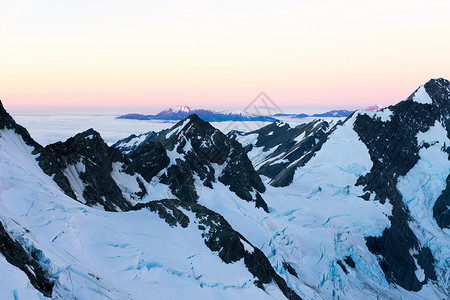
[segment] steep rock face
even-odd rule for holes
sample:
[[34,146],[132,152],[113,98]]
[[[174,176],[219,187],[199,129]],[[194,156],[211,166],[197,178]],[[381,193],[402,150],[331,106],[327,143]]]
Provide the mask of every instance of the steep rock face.
[[[100,205],[106,210],[111,211],[126,210],[130,209],[132,205],[129,200],[125,198],[116,181],[121,179],[111,177],[113,172],[117,173],[121,176],[131,176],[133,173],[126,174],[120,167],[128,160],[117,149],[108,147],[98,133],[92,129],[90,129],[82,133],[78,134],[64,142],[60,142],[46,146],[41,152],[41,154],[37,159],[41,167],[47,175],[52,176],[55,181],[67,195],[89,206]],[[134,195],[128,195],[137,198],[146,193],[145,188],[139,180],[139,178],[135,178],[136,183],[139,187],[135,189]]]
[[2,223],[0,221],[0,252],[6,259],[9,263],[17,267],[25,273],[29,279],[31,284],[46,297],[51,297],[54,284],[50,279],[48,274],[39,263],[40,255],[40,251],[36,249],[32,249],[31,254],[23,248],[23,247],[18,241],[11,237],[5,229]]
[[150,143],[151,142],[157,137],[159,133],[152,131],[138,135],[134,135],[134,134],[124,139],[117,141],[114,145],[113,143],[112,147],[117,149],[123,153],[128,154],[132,152],[137,148],[141,146],[143,146]]
[[150,142],[150,143],[141,145],[128,154],[128,155],[131,160],[128,164],[127,169],[131,172],[136,172],[142,175],[143,178],[148,182],[149,182],[157,175],[169,165],[170,160],[163,146],[158,142]]
[[[435,260],[429,247],[420,243],[410,226],[411,217],[409,211],[397,186],[399,178],[407,175],[420,159],[419,150],[431,146],[426,143],[418,144],[417,135],[428,131],[437,122],[442,122],[447,129],[447,137],[449,128],[448,120],[450,104],[449,93],[449,82],[442,79],[430,81],[421,87],[406,100],[394,106],[388,108],[391,112],[388,119],[373,118],[366,114],[358,115],[354,123],[354,128],[369,151],[373,166],[370,172],[364,176],[360,177],[357,184],[364,186],[364,190],[374,194],[381,202],[388,201],[392,204],[391,226],[384,231],[382,237],[367,237],[367,244],[369,250],[380,257],[379,262],[388,282],[395,283],[408,290],[417,291],[430,280],[437,280],[434,265]],[[440,199],[435,202],[434,213],[441,226],[446,224],[442,221],[448,213],[448,206],[442,205],[446,198],[446,189]],[[419,280],[417,272],[420,268],[425,274]],[[447,145],[442,144],[443,151],[447,151]]]
[[435,219],[438,225],[442,228],[450,228],[450,209],[449,211],[450,203],[450,175],[449,175],[446,180],[446,187],[445,189],[436,201],[434,206],[433,209],[433,216]]
[[[169,200],[154,201],[149,203],[136,205],[133,209],[137,210],[145,208],[155,212],[171,226],[181,225],[185,229],[192,221],[197,224],[205,243],[210,250],[218,253],[219,257],[227,264],[233,263],[243,259],[246,266],[250,272],[256,278],[255,285],[263,289],[269,284],[273,283],[277,285],[287,299],[301,299],[295,292],[288,287],[284,279],[277,274],[266,257],[259,249],[255,247],[239,233],[235,231],[225,219],[220,215],[199,204],[176,200]],[[193,212],[196,220],[190,220],[188,216],[184,212]]]
[[40,145],[35,141],[34,141],[26,129],[20,125],[15,122],[15,121],[4,108],[2,103],[0,99],[0,130],[5,129],[9,129],[13,130],[16,134],[20,135],[24,141],[28,146],[34,147],[34,155],[42,150],[42,146]]
[[288,124],[278,121],[252,132],[247,133],[231,132],[228,136],[242,143],[259,174],[271,178],[270,184],[274,186],[285,186],[291,183],[296,169],[305,163],[309,157],[308,153],[313,152],[317,149],[316,147],[329,130],[331,125],[327,122],[322,120],[316,120],[312,122],[299,125],[292,129]]
[[151,143],[138,147],[128,154],[131,159],[130,170],[140,173],[148,183],[154,177],[162,183],[168,185],[175,196],[182,200],[193,203],[197,201],[199,196],[195,186],[196,179],[205,187],[212,189],[215,182],[221,182],[239,197],[250,202],[255,202],[256,206],[268,211],[267,206],[260,194],[265,191],[265,187],[252,165],[241,145],[237,142],[232,140],[206,122],[195,115],[192,115],[185,120],[178,123],[170,129],[162,133]]
[[[32,283],[36,278],[38,287],[42,284],[43,293],[61,299],[145,299],[152,290],[152,297],[174,299],[182,295],[203,299],[210,298],[254,298],[258,299],[283,298],[280,288],[283,284],[271,271],[266,258],[256,255],[250,255],[257,261],[254,265],[244,259],[230,263],[224,263],[218,253],[222,247],[231,252],[223,258],[232,260],[236,257],[233,250],[225,245],[231,237],[233,247],[239,247],[236,252],[243,255],[242,248],[252,250],[251,246],[235,239],[240,235],[233,232],[224,220],[213,212],[199,209],[202,220],[194,216],[197,212],[180,207],[179,212],[189,217],[180,221],[182,225],[190,221],[189,226],[182,228],[169,227],[157,214],[146,211],[130,211],[126,213],[110,213],[83,205],[66,196],[50,177],[45,174],[36,161],[32,148],[25,144],[22,138],[11,130],[3,130],[0,137],[0,218],[5,226],[6,234],[0,226],[0,252],[9,258],[10,263],[1,257],[0,264],[3,270],[13,270],[14,275],[28,274]],[[35,299],[36,290],[30,287],[22,288],[28,281],[17,282],[25,277],[4,275],[0,277],[2,295],[9,295],[13,298]],[[40,274],[41,268],[31,261],[42,262],[49,273]],[[46,284],[49,276],[54,284],[51,290]],[[12,262],[24,270],[12,267]],[[258,288],[257,284],[263,286],[264,291]],[[195,225],[204,225],[203,230]],[[259,280],[255,282],[254,272]],[[212,244],[206,245],[205,240]],[[297,299],[293,293],[292,299]],[[213,228],[206,228],[208,224]]]

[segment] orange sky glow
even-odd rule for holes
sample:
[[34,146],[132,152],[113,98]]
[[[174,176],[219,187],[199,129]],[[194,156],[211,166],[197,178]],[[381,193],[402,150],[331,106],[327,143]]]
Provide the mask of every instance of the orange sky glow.
[[188,105],[197,108],[238,109],[243,107],[263,90],[281,107],[301,109],[311,107],[356,108],[374,104],[389,105],[404,99],[420,85],[432,78],[450,78],[450,17],[450,0],[424,1],[349,1],[191,1],[91,1],[21,0],[4,3],[0,12],[0,98],[9,110],[16,111],[108,111],[129,112],[135,110],[150,112],[169,106]]

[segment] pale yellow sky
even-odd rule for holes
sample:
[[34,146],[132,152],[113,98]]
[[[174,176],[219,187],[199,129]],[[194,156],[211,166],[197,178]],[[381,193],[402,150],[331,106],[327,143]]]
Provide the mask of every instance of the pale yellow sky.
[[450,17],[450,1],[360,1],[163,1],[47,1],[0,1],[0,97],[7,106],[17,110],[44,109],[54,106],[69,110],[73,108],[114,107],[122,110],[183,105],[210,108],[237,108],[251,101],[260,91],[264,91],[282,107],[328,106],[333,107],[363,107],[374,103],[393,104],[405,98],[419,86],[431,78],[450,77]]

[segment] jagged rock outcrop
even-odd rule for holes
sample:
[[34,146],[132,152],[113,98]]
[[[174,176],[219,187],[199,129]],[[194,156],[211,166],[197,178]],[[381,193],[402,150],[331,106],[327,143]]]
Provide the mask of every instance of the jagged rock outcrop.
[[[397,188],[399,178],[406,175],[417,163],[420,158],[419,150],[427,145],[418,143],[417,136],[420,132],[427,132],[437,121],[442,122],[447,129],[447,137],[450,128],[448,123],[450,104],[449,91],[450,83],[442,79],[430,81],[415,92],[406,100],[388,108],[393,113],[388,120],[384,120],[373,118],[366,114],[361,114],[356,117],[354,124],[354,128],[369,151],[373,166],[370,172],[359,179],[357,184],[364,186],[364,191],[376,193],[376,198],[382,202],[389,201],[393,207],[390,227],[386,229],[381,237],[367,237],[367,245],[369,250],[380,257],[379,263],[385,274],[388,281],[399,285],[408,290],[417,291],[430,280],[435,280],[434,259],[432,253],[427,245],[421,245],[409,225],[410,217],[409,212],[403,200],[403,196]],[[448,207],[442,206],[442,201],[438,198],[434,211],[440,226],[444,225],[445,216],[448,215]],[[415,261],[424,271],[426,277],[422,280],[418,279],[415,272],[417,268]],[[445,190],[441,199],[447,199]],[[448,145],[442,145],[445,150]],[[417,99],[421,97],[427,99]]]
[[[54,284],[46,270],[39,264],[40,255],[41,255],[40,251],[36,249],[32,249],[31,253],[25,250],[23,246],[16,240],[10,236],[3,226],[2,222],[0,222],[0,254],[4,256],[8,262],[21,270],[26,274],[32,285],[46,297],[51,297]],[[1,102],[0,104],[0,111],[1,109]]]
[[[113,169],[127,163],[128,159],[120,153],[117,149],[109,147],[103,140],[97,131],[90,129],[82,133],[78,134],[64,142],[60,142],[49,145],[42,149],[40,155],[37,159],[41,167],[47,175],[52,176],[55,181],[67,195],[89,206],[101,205],[106,210],[111,211],[128,210],[133,206],[124,196],[116,181],[121,180],[112,177]],[[145,187],[139,182],[139,178],[135,178],[140,187],[135,193],[137,198],[145,193]],[[133,172],[126,173],[125,170],[116,170],[126,176],[130,176],[134,174]]]
[[42,146],[37,143],[37,142],[33,140],[28,131],[23,127],[15,122],[15,121],[4,108],[1,99],[0,102],[0,130],[4,129],[8,129],[12,130],[17,134],[21,136],[25,143],[29,146],[34,147],[34,151],[32,151],[36,154],[42,150]]
[[330,124],[322,120],[315,120],[309,123],[302,124],[292,128],[288,124],[278,121],[254,131],[246,133],[234,132],[228,133],[229,137],[242,143],[257,171],[261,175],[267,176],[271,179],[270,184],[277,187],[289,185],[292,181],[295,170],[305,164],[314,152],[318,150],[322,140],[330,129]]
[[157,137],[159,133],[152,131],[149,132],[137,135],[134,134],[126,138],[120,140],[113,144],[112,147],[117,149],[123,153],[128,154],[134,151],[136,148],[141,147],[151,142]]
[[[51,296],[54,285],[56,296],[65,298],[77,295],[96,295],[100,297],[131,299],[133,291],[109,284],[117,280],[106,275],[105,264],[99,263],[95,269],[91,266],[92,251],[101,248],[107,251],[120,251],[121,247],[128,247],[126,242],[118,248],[114,234],[108,237],[108,232],[125,231],[120,233],[117,243],[127,240],[132,244],[133,219],[127,219],[127,214],[119,215],[83,208],[78,204],[72,203],[51,181],[47,174],[69,195],[89,206],[102,205],[105,210],[129,210],[134,207],[123,195],[117,173],[119,166],[124,176],[145,180],[143,176],[133,172],[138,166],[145,168],[138,159],[146,159],[167,164],[163,158],[172,159],[160,142],[153,142],[137,149],[129,158],[118,150],[107,146],[96,131],[90,129],[63,142],[52,144],[31,154],[32,149],[23,144],[21,135],[11,133],[0,138],[0,149],[6,158],[0,162],[9,169],[0,174],[7,182],[1,185],[1,196],[14,194],[14,201],[1,201],[15,226],[23,233],[24,238],[45,246],[46,254],[34,248],[29,254],[24,248],[23,242],[13,240],[0,224],[0,252],[7,257],[9,263],[16,266],[25,272],[33,285],[46,296]],[[190,228],[190,232],[196,232],[204,238],[205,245],[225,262],[229,267],[219,264],[223,268],[233,270],[233,263],[242,260],[250,275],[243,287],[237,278],[233,288],[248,290],[248,286],[271,290],[267,294],[283,292],[289,299],[301,299],[272,268],[269,261],[259,249],[253,247],[242,235],[235,231],[221,215],[193,202],[180,200],[150,202],[140,206],[153,208],[171,225],[179,223],[185,228],[194,214],[198,229]],[[234,149],[234,145],[227,145],[232,158],[245,159],[251,165],[242,148]],[[147,224],[145,218],[151,219],[152,224],[162,225],[150,214],[134,214],[141,226]],[[45,260],[51,269],[55,285],[45,270],[38,263]],[[239,174],[239,160],[236,166],[223,165],[223,169],[228,169]],[[97,241],[93,234],[94,228],[106,236]],[[190,272],[185,279],[195,283],[198,278],[190,278]],[[104,223],[108,223],[111,217],[119,223],[110,223],[103,228]],[[31,189],[22,195],[19,191],[25,187]],[[191,251],[205,251],[201,248],[190,247]],[[127,230],[120,227],[122,221],[127,225]],[[128,262],[137,268],[133,259]],[[137,236],[145,236],[144,229]],[[35,199],[27,195],[36,193]],[[177,248],[179,241],[172,241]],[[216,255],[207,253],[214,260]],[[116,258],[104,257],[105,261]],[[169,232],[177,234],[177,229]],[[79,292],[80,287],[87,290]],[[171,223],[171,217],[177,222]],[[178,257],[182,262],[184,257]],[[251,274],[255,276],[254,283]],[[225,145],[228,141],[225,136]]]
[[212,189],[215,182],[220,182],[226,186],[239,197],[250,202],[254,202],[256,206],[268,211],[267,205],[260,194],[266,190],[259,176],[254,169],[243,148],[238,142],[231,140],[221,132],[194,114],[175,125],[170,129],[161,133],[154,141],[136,148],[128,154],[131,159],[130,169],[139,173],[149,182],[156,176],[161,183],[168,185],[175,196],[182,200],[190,202],[196,202],[199,196],[195,186],[196,178],[204,187]]
[[[11,223],[51,258],[58,275],[50,279],[39,259],[43,253],[30,251],[20,239],[14,239],[0,223],[0,250],[9,263],[23,270],[35,287],[45,295],[52,295],[52,289],[65,289],[70,296],[71,275],[78,276],[75,286],[92,286],[112,295],[126,295],[130,290],[115,290],[118,281],[106,272],[123,273],[104,267],[114,260],[129,272],[124,278],[157,278],[161,274],[188,282],[211,283],[211,290],[224,279],[211,280],[217,273],[208,273],[210,278],[202,278],[202,254],[211,256],[213,265],[231,269],[240,264],[240,273],[246,273],[244,282],[233,281],[233,288],[273,291],[290,299],[343,297],[420,298],[441,299],[448,294],[449,287],[450,163],[450,82],[435,78],[421,87],[406,100],[377,112],[357,111],[345,121],[333,126],[320,120],[292,128],[278,121],[251,133],[233,132],[226,136],[194,114],[158,135],[136,136],[116,144],[122,151],[107,146],[98,133],[91,129],[62,142],[43,147],[36,143],[24,128],[16,124],[0,104],[0,145],[2,169],[0,187],[2,222],[11,216]],[[159,242],[172,238],[169,249],[180,248],[182,269],[172,264],[173,256],[166,256],[164,247],[153,252],[147,250],[158,242],[134,243],[156,237]],[[268,215],[252,206],[269,209],[261,195],[266,189],[258,174],[265,175],[272,186],[264,195],[272,206]],[[59,190],[47,175],[51,177],[67,195],[85,204],[111,211],[130,211],[126,213],[107,213],[74,203]],[[190,248],[191,257],[184,259],[184,250]],[[163,190],[151,197],[150,188]],[[107,255],[97,255],[96,249],[102,249]],[[148,288],[146,279],[139,283]],[[196,246],[189,248],[195,238]],[[96,268],[92,274],[90,264]],[[202,196],[201,191],[212,198]]]

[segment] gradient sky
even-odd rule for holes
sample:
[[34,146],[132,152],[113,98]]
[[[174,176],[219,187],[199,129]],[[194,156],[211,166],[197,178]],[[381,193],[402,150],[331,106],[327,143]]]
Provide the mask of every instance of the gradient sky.
[[334,107],[353,108],[379,103],[383,105],[393,104],[404,99],[419,86],[431,78],[443,77],[450,80],[450,0],[421,1],[413,0],[368,1],[360,0],[329,1],[325,0],[269,1],[192,1],[170,0],[166,1],[66,0],[45,0],[25,1],[0,0],[0,98],[10,111],[48,111],[103,110],[151,112],[167,106],[186,105],[198,108],[237,109],[245,107],[259,92],[264,91],[282,108]]

